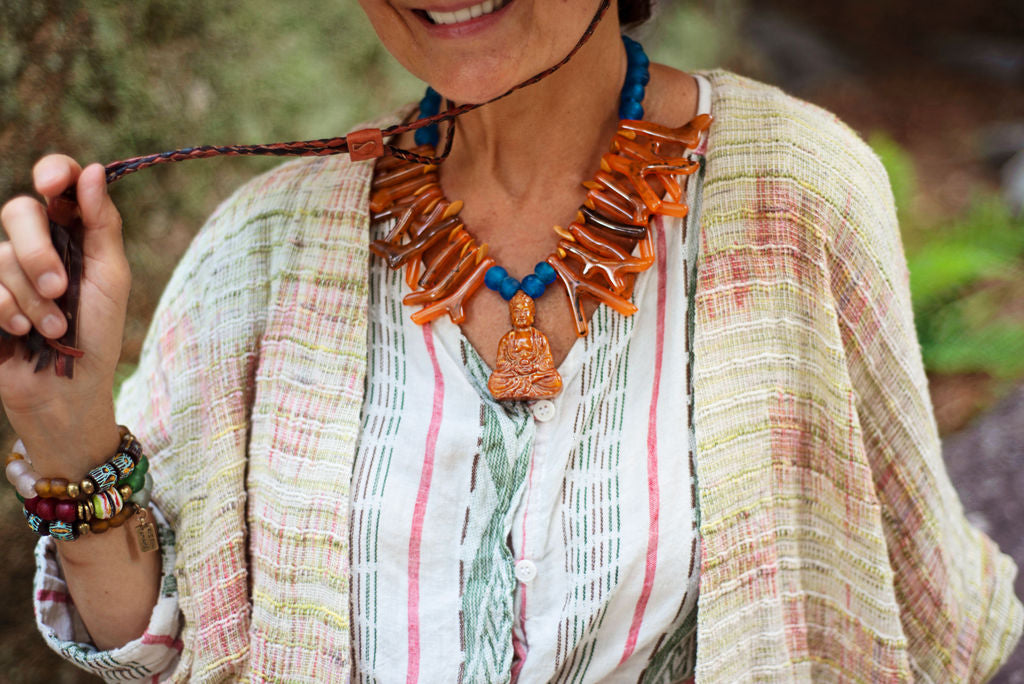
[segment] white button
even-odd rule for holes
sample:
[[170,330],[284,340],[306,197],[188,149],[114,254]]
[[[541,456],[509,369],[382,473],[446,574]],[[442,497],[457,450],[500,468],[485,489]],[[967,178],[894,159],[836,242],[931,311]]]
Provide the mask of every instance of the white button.
[[556,408],[553,402],[549,400],[539,400],[532,405],[531,410],[534,417],[537,421],[543,422],[547,422],[554,418],[556,412]]
[[535,564],[529,560],[521,560],[515,564],[514,573],[516,577],[520,582],[527,583],[531,582],[536,577],[537,571]]

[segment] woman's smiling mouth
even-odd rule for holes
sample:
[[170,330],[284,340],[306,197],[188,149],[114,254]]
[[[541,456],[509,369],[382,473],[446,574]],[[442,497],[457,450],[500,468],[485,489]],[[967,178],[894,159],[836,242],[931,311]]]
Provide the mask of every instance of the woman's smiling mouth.
[[438,25],[451,25],[464,23],[483,16],[494,13],[509,4],[513,0],[483,0],[483,2],[454,11],[426,10],[413,10],[416,14],[431,24]]

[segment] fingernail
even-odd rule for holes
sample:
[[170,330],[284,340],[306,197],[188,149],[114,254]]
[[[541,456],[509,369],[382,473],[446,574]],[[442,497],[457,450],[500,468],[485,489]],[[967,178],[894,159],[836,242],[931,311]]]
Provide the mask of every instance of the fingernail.
[[46,296],[56,296],[62,284],[60,277],[56,273],[48,272],[40,276],[37,282],[40,293]]
[[23,330],[27,332],[31,327],[31,323],[28,318],[21,314],[17,314],[11,318],[10,325],[13,330]]
[[45,316],[41,323],[42,327],[42,332],[47,336],[53,338],[61,334],[63,328],[61,319],[55,315],[51,314],[46,316]]

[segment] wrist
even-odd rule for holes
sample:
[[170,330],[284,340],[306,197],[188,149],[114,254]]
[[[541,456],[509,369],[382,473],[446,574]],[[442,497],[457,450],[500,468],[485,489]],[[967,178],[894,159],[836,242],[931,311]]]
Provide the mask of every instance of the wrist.
[[67,424],[55,425],[53,429],[42,434],[35,432],[18,435],[38,475],[46,477],[61,477],[71,480],[80,478],[90,469],[106,461],[117,449],[120,442],[120,433],[111,408],[108,415],[96,418],[78,427]]

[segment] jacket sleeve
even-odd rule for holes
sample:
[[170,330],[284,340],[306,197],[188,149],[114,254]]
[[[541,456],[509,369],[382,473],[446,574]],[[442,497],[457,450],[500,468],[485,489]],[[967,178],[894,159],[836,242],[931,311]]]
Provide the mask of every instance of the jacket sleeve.
[[[157,307],[135,373],[120,386],[116,403],[118,421],[130,427],[145,449],[154,478],[153,507],[161,541],[162,573],[159,598],[143,636],[117,649],[97,651],[75,610],[52,546],[44,540],[38,547],[35,586],[35,608],[39,630],[52,649],[75,665],[111,681],[185,680],[194,654],[187,616],[191,598],[182,568],[181,539],[188,539],[190,530],[181,526],[182,510],[193,498],[205,496],[196,465],[204,439],[199,428],[204,410],[213,410],[203,404],[204,389],[213,383],[231,384],[241,413],[253,388],[246,381],[258,350],[250,341],[258,337],[260,318],[248,312],[259,311],[266,294],[265,261],[267,230],[249,227],[264,176],[250,182],[225,201],[205,224],[178,265]],[[224,334],[229,327],[235,334]]]
[[1017,570],[1012,559],[1001,553],[992,541],[969,524],[945,468],[913,320],[909,287],[909,278],[886,172],[870,149],[851,134],[848,150],[866,173],[850,184],[845,218],[832,232],[828,246],[829,274],[866,450],[882,510],[884,531],[912,667],[920,681],[949,682],[982,682],[991,678],[1011,653],[1021,633],[1024,613],[1012,587]]

